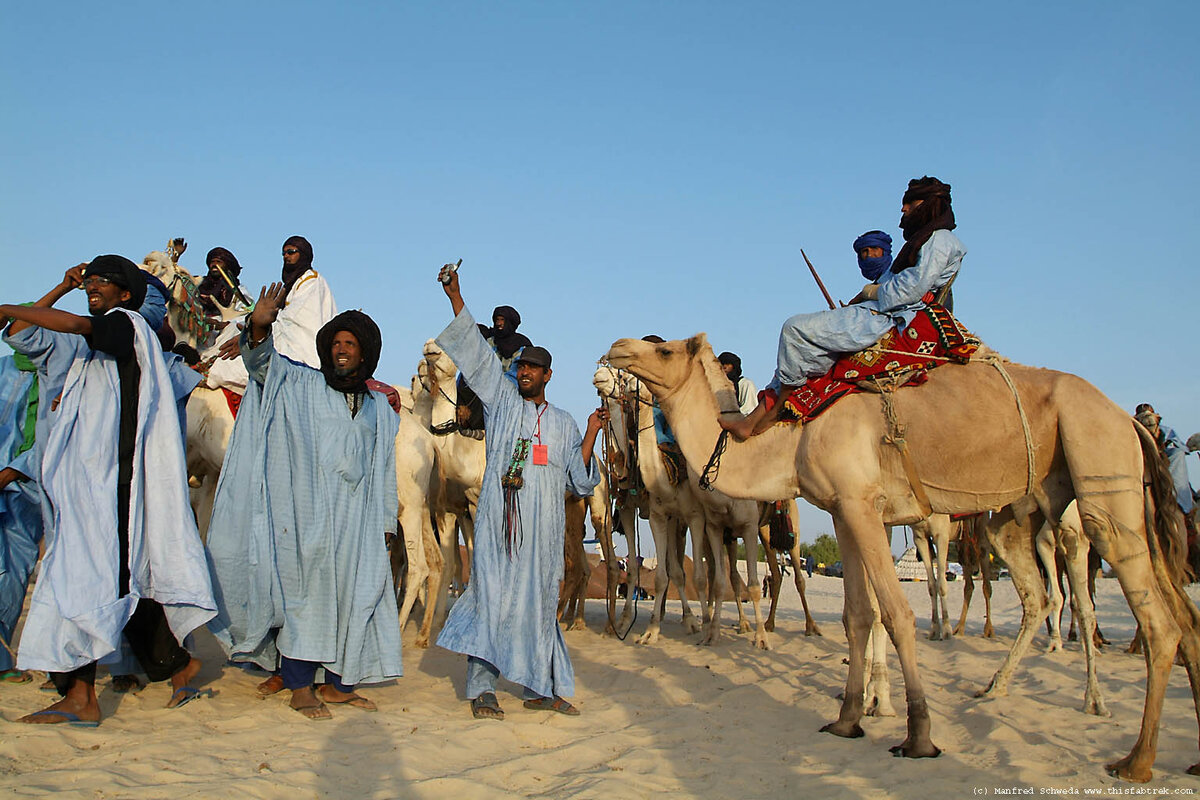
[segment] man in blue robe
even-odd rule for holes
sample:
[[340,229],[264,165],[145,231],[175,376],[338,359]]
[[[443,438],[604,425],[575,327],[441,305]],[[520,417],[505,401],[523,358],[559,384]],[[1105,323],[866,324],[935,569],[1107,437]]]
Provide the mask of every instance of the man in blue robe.
[[558,588],[563,572],[564,493],[567,489],[577,496],[589,496],[600,477],[591,452],[604,418],[601,410],[590,415],[583,438],[570,414],[545,402],[545,386],[551,376],[551,356],[543,347],[526,347],[518,358],[516,384],[505,378],[501,362],[480,333],[460,294],[458,272],[446,265],[438,275],[456,317],[435,341],[451,358],[483,403],[486,425],[486,466],[475,521],[475,546],[469,585],[451,610],[437,644],[467,656],[466,694],[476,718],[503,718],[494,690],[499,674],[524,687],[525,707],[574,715],[579,711],[561,696],[574,694],[574,670],[557,620]]
[[722,418],[719,423],[741,440],[765,431],[776,421],[787,397],[808,378],[826,375],[840,356],[855,353],[874,344],[893,327],[902,331],[933,298],[933,293],[955,278],[967,249],[951,231],[957,226],[951,205],[951,186],[929,176],[911,180],[902,200],[901,226],[906,243],[888,269],[883,269],[847,306],[794,316],[785,321],[779,336],[777,370],[769,388],[777,388],[778,401],[770,408],[762,402],[747,416],[735,420]]
[[[46,360],[60,344],[70,353],[71,363],[50,408],[55,418],[41,447],[40,481],[48,540],[41,576],[33,595],[18,658],[19,668],[48,670],[63,700],[20,720],[31,723],[96,726],[101,715],[95,691],[96,663],[115,654],[123,634],[151,681],[171,679],[174,690],[167,707],[181,706],[199,693],[189,685],[201,666],[178,642],[215,613],[211,585],[188,499],[183,444],[170,381],[156,338],[138,312],[147,290],[144,275],[128,258],[98,255],[84,270],[69,271],[62,284],[32,307],[0,305],[0,319],[15,318],[7,339],[20,352]],[[85,287],[91,317],[82,317],[50,307],[77,284]],[[71,337],[26,337],[18,344],[19,334],[30,326]]]
[[[385,536],[396,532],[398,507],[394,443],[400,422],[383,394],[370,391],[366,385],[378,362],[381,344],[378,326],[362,312],[348,311],[333,318],[315,335],[320,371],[277,354],[270,331],[288,292],[281,282],[263,290],[241,338],[242,356],[250,378],[235,424],[217,488],[207,545],[219,610],[210,627],[230,657],[274,671],[278,664],[281,687],[291,690],[291,707],[309,719],[331,719],[327,704],[344,704],[374,712],[376,704],[355,692],[355,684],[385,681],[402,675],[399,625]],[[324,683],[314,691],[317,668],[324,669]]]
[[36,368],[29,358],[19,355],[0,359],[0,464],[4,465],[0,470],[0,639],[0,682],[25,683],[32,679],[27,672],[15,669],[15,661],[11,652],[14,631],[22,609],[29,577],[36,562],[43,531],[38,486],[29,480],[31,451],[34,441],[35,420],[38,403]]

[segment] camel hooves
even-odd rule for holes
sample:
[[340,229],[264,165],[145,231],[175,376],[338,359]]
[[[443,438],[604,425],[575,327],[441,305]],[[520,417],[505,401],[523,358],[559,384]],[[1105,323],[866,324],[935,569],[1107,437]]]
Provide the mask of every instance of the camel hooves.
[[1131,766],[1132,760],[1132,756],[1128,756],[1118,761],[1105,766],[1106,772],[1112,776],[1127,781],[1139,783],[1147,783],[1152,777],[1152,770],[1148,768],[1134,770]]
[[941,755],[941,750],[930,742],[926,742],[918,745],[914,745],[906,741],[899,745],[889,748],[889,752],[895,757],[914,758],[935,758]]
[[842,738],[860,738],[865,736],[865,732],[858,723],[850,723],[832,722],[820,728],[819,732],[826,732]]

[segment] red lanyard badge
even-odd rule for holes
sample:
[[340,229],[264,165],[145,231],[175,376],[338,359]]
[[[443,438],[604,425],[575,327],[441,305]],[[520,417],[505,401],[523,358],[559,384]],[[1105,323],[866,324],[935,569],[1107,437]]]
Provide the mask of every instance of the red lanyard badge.
[[535,428],[534,437],[538,443],[532,445],[532,465],[548,465],[548,446],[541,443],[540,427],[540,423],[542,415],[548,407],[547,402],[538,413]]

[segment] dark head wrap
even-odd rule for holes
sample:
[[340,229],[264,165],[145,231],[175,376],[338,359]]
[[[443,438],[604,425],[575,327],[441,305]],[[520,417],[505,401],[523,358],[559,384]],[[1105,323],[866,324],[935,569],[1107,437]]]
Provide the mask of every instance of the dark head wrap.
[[[197,294],[205,308],[211,314],[219,313],[218,305],[229,307],[234,299],[234,290],[221,276],[210,271],[200,282],[197,288]],[[221,261],[226,275],[236,284],[241,271],[241,266],[232,252],[222,247],[214,247],[207,255],[205,265],[209,265],[215,260]]]
[[[319,330],[316,337],[316,344],[322,372],[328,385],[335,390],[346,393],[364,393],[368,391],[366,383],[372,377],[379,360],[381,349],[381,334],[379,328],[370,317],[358,310],[349,310],[334,317]],[[348,331],[357,339],[361,352],[362,361],[355,373],[345,376],[337,376],[332,355],[332,344],[338,331]]]
[[498,306],[492,313],[493,320],[497,317],[503,318],[507,323],[503,331],[496,330],[494,327],[487,330],[485,337],[493,340],[497,353],[502,358],[507,359],[523,347],[531,346],[531,341],[525,336],[516,332],[521,322],[521,318],[516,309],[510,306]]
[[735,386],[742,376],[742,363],[740,357],[731,352],[727,351],[721,353],[718,357],[718,361],[723,365],[732,365],[733,369],[728,376]]
[[123,256],[110,254],[96,256],[88,265],[84,273],[85,277],[93,275],[106,277],[113,283],[130,292],[131,298],[120,307],[135,311],[141,307],[145,299],[146,291],[145,273],[133,262]]
[[955,230],[956,224],[951,205],[951,186],[935,178],[927,176],[911,180],[902,200],[904,204],[919,200],[923,201],[920,206],[903,215],[900,222],[905,241],[891,268],[893,273],[898,273],[916,264],[919,251],[935,230]]
[[296,235],[288,238],[283,245],[282,250],[294,245],[300,252],[299,260],[294,267],[284,264],[282,271],[282,280],[289,290],[298,278],[306,271],[311,268],[314,256],[312,246],[304,237]]
[[[892,238],[886,232],[874,230],[863,234],[854,241],[853,248],[858,257],[858,263],[860,270],[865,278],[870,281],[876,281],[892,264]],[[878,247],[883,249],[885,255],[878,257],[863,257],[860,252],[867,247]]]

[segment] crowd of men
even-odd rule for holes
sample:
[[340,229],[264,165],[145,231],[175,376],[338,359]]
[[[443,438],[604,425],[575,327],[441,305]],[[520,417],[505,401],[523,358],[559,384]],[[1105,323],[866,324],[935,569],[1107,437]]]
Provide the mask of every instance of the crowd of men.
[[[310,720],[331,719],[330,704],[377,710],[355,687],[401,676],[400,628],[385,540],[397,530],[395,441],[399,411],[373,379],[383,343],[377,325],[362,311],[337,312],[328,284],[313,268],[313,248],[302,236],[284,241],[281,279],[262,290],[252,308],[239,280],[241,266],[228,248],[212,248],[198,298],[210,313],[247,312],[242,323],[225,327],[214,345],[220,355],[204,375],[183,363],[167,324],[168,288],[122,255],[102,255],[70,269],[52,290],[33,304],[0,306],[5,339],[17,354],[0,362],[0,462],[0,554],[0,682],[29,682],[31,669],[45,671],[61,699],[20,719],[35,724],[98,725],[97,665],[104,663],[124,691],[138,685],[134,673],[173,684],[168,707],[178,708],[203,694],[195,684],[201,665],[189,650],[191,633],[206,624],[233,661],[258,665],[271,675],[258,686],[263,696],[289,689],[291,707]],[[527,708],[572,714],[573,670],[555,618],[558,578],[562,571],[563,492],[587,495],[599,479],[592,453],[603,415],[593,413],[583,436],[569,414],[546,403],[545,388],[551,376],[551,353],[526,341],[510,352],[518,315],[496,312],[488,340],[465,309],[456,273],[439,276],[456,318],[438,340],[457,363],[481,408],[491,454],[476,521],[476,555],[469,588],[454,606],[439,644],[467,656],[467,693],[475,717],[503,717],[493,688],[500,673],[524,687]],[[187,497],[186,398],[201,381],[241,396],[207,538],[202,545]],[[40,547],[45,550],[17,652],[10,647]],[[75,288],[87,292],[87,316],[54,307]],[[518,583],[529,588],[515,603],[511,591]]]
[[[67,270],[60,282],[31,305],[0,305],[5,340],[17,354],[0,362],[0,682],[29,681],[29,670],[44,670],[61,699],[21,719],[24,723],[98,726],[97,664],[107,664],[116,689],[134,688],[136,672],[173,685],[168,707],[181,707],[202,694],[194,684],[202,666],[189,650],[190,634],[206,624],[233,662],[256,665],[268,673],[257,689],[263,697],[288,689],[292,709],[312,720],[330,719],[330,704],[378,710],[356,687],[401,677],[401,642],[386,540],[397,533],[396,440],[400,410],[374,378],[383,345],[378,325],[363,311],[338,312],[329,285],[313,267],[314,249],[303,236],[284,241],[280,279],[261,289],[255,303],[240,284],[241,264],[226,247],[210,249],[197,296],[208,314],[241,316],[216,337],[217,358],[202,376],[177,355],[167,317],[168,288],[122,255],[103,255]],[[475,548],[469,585],[452,609],[437,643],[466,657],[465,694],[475,718],[502,719],[495,683],[501,674],[524,689],[524,707],[575,715],[573,668],[555,615],[563,566],[564,492],[588,496],[600,478],[593,450],[606,413],[593,412],[582,434],[572,416],[546,402],[552,355],[517,332],[521,315],[508,305],[496,308],[489,327],[477,325],[462,298],[458,270],[447,264],[437,275],[454,317],[436,341],[460,369],[458,428],[486,431],[486,467],[475,519]],[[889,234],[872,229],[852,245],[867,284],[848,306],[791,317],[781,330],[777,373],[763,394],[743,375],[739,356],[725,351],[718,358],[735,389],[742,417],[720,423],[740,438],[756,435],[774,423],[789,392],[828,371],[836,357],[869,346],[894,327],[901,330],[953,282],[967,250],[955,235],[949,185],[928,177],[911,181],[902,201],[903,248],[893,261]],[[240,398],[205,544],[201,542],[189,500],[185,448],[187,397],[201,381]],[[1156,436],[1171,464],[1184,513],[1193,510],[1182,443],[1147,404],[1136,416]],[[17,653],[11,646],[40,546],[45,551]],[[75,288],[87,292],[87,316],[54,307]],[[671,438],[664,419],[655,418],[660,437]]]

